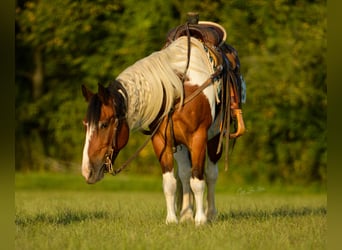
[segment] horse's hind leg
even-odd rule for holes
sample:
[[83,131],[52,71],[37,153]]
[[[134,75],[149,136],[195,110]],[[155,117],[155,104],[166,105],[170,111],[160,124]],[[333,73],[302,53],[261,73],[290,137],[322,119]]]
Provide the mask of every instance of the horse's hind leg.
[[218,175],[218,169],[217,162],[220,158],[222,153],[222,149],[218,154],[216,153],[218,142],[219,144],[219,135],[217,135],[217,136],[208,141],[207,145],[208,151],[208,162],[206,170],[206,181],[208,190],[207,191],[207,212],[206,210],[207,217],[209,221],[213,221],[215,218],[217,213],[215,205],[215,188],[216,182]]
[[188,149],[183,145],[179,147],[177,147],[177,151],[174,155],[178,165],[178,175],[181,181],[182,185],[183,196],[182,199],[182,206],[180,214],[180,221],[183,222],[189,220],[193,220],[193,219],[192,196],[190,188],[191,167],[190,156]]
[[206,170],[206,174],[207,194],[207,206],[206,213],[208,221],[212,221],[215,219],[217,212],[215,205],[215,187],[218,174],[218,168],[217,163],[213,163],[209,158],[208,160],[208,164]]

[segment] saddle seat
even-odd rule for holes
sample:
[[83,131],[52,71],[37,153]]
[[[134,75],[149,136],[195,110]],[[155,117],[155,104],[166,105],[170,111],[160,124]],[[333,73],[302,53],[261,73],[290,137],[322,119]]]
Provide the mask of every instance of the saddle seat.
[[224,27],[216,23],[208,21],[198,21],[198,23],[190,23],[179,26],[169,31],[167,36],[169,41],[173,41],[182,36],[187,36],[189,31],[189,36],[196,38],[202,42],[211,44],[216,47],[222,46],[225,42],[227,36]]

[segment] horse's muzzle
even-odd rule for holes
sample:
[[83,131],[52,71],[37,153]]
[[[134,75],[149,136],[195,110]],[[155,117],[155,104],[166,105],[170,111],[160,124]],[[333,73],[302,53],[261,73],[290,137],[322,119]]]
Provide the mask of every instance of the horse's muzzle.
[[84,177],[88,185],[89,184],[93,184],[99,181],[104,177],[105,169],[104,165],[101,167],[96,171],[96,168],[89,166],[85,169],[84,167],[82,173],[82,174]]

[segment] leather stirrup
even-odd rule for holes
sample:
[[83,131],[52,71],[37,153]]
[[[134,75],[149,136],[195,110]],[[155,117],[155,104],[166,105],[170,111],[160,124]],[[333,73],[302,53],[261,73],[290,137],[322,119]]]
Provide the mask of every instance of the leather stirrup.
[[240,109],[232,109],[233,117],[234,118],[236,119],[237,123],[237,128],[235,133],[230,133],[229,136],[230,139],[236,138],[244,134],[245,132],[245,126],[242,114],[242,110]]

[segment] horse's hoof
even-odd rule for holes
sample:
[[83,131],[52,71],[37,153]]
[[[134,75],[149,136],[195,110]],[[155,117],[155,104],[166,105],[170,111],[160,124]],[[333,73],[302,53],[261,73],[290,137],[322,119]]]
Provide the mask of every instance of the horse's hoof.
[[199,226],[206,225],[207,224],[207,220],[203,220],[201,221],[195,221],[195,226]]
[[207,214],[207,220],[210,222],[216,221],[215,220],[217,216],[217,211],[215,210],[211,211],[208,211]]
[[200,216],[196,216],[195,219],[195,224],[196,226],[200,226],[206,224],[207,222],[207,217],[204,215]]
[[166,223],[167,225],[172,224],[178,224],[178,221],[176,217],[167,217],[166,219]]
[[191,221],[191,223],[194,219],[193,218],[193,214],[192,210],[187,210],[186,212],[182,213],[181,214],[180,222],[184,222]]

